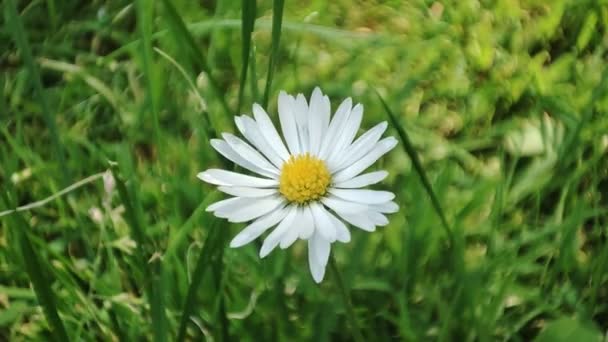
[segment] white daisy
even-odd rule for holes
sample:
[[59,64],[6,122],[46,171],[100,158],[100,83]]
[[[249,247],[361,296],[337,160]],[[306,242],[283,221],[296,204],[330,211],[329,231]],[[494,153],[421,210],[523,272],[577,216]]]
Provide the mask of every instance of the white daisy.
[[198,174],[198,178],[208,183],[217,185],[219,190],[234,197],[211,204],[206,210],[231,222],[251,222],[230,243],[230,247],[240,247],[254,240],[270,228],[275,227],[265,239],[259,255],[263,258],[279,245],[283,250],[299,239],[307,240],[309,265],[312,276],[317,283],[323,279],[332,242],[350,242],[350,232],[345,223],[370,232],[389,223],[385,214],[397,212],[398,208],[392,192],[359,189],[380,182],[389,174],[385,170],[360,174],[398,144],[393,136],[379,140],[387,127],[387,122],[380,123],[354,140],[362,119],[363,107],[360,103],[353,107],[350,97],[343,101],[330,121],[330,100],[316,87],[308,103],[303,95],[292,96],[280,91],[278,102],[279,117],[285,145],[265,110],[257,104],[253,104],[253,118],[245,115],[235,117],[236,126],[248,142],[228,133],[222,134],[223,139],[212,139],[211,144],[223,157],[260,176],[254,176],[218,169],[209,169]]

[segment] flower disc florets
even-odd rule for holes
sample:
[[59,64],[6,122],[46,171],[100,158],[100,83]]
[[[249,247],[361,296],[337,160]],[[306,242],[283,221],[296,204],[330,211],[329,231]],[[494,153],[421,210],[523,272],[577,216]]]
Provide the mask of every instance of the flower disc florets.
[[281,170],[279,191],[289,201],[299,204],[303,204],[312,201],[318,200],[325,195],[331,180],[330,173],[323,161],[307,153],[295,156],[291,156],[289,160],[283,165]]

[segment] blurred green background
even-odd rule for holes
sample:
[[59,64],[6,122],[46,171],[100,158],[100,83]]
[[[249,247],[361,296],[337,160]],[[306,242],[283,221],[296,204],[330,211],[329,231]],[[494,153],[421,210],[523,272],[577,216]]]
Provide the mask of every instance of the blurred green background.
[[[389,118],[375,91],[384,98],[415,147],[455,238],[451,245],[402,143],[378,164],[392,173],[380,187],[394,191],[401,208],[388,226],[370,234],[354,228],[350,244],[334,244],[332,251],[353,304],[357,325],[367,340],[489,340],[602,341],[608,330],[608,94],[607,90],[608,0],[293,1],[149,1],[3,0],[0,34],[0,211],[42,200],[83,179],[83,183],[43,205],[17,213],[4,211],[0,217],[0,340],[176,340],[180,329],[185,340],[352,340],[353,333],[335,277],[330,272],[319,286],[310,277],[303,241],[260,260],[255,242],[240,249],[228,249],[228,241],[243,227],[212,218],[203,208],[221,196],[194,176],[208,167],[233,167],[212,150],[207,140],[225,131],[234,132],[232,116],[249,112],[253,102],[264,103],[275,120],[278,90],[309,95],[317,84],[331,97],[333,109],[347,96],[365,105],[363,130]],[[397,136],[393,124],[388,133]]]

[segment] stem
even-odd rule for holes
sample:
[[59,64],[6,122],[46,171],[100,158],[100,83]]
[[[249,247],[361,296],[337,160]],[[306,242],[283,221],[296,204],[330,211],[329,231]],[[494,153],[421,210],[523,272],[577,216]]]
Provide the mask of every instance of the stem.
[[102,178],[105,172],[101,172],[90,176],[75,183],[52,195],[44,199],[21,206],[11,209],[5,210],[0,212],[0,217],[4,216],[18,212],[30,210],[36,208],[41,207],[57,198],[58,198],[82,186],[92,182],[100,178]]
[[333,255],[330,255],[330,268],[335,278],[336,283],[341,294],[346,310],[347,319],[352,329],[352,336],[355,342],[360,342],[365,341],[356,321],[353,307],[350,296],[345,287],[342,278],[335,261]]
[[396,130],[401,141],[403,149],[410,158],[415,169],[419,176],[423,186],[430,198],[433,206],[440,219],[442,226],[444,229],[449,240],[450,246],[454,246],[454,236],[445,216],[444,212],[428,178],[416,151],[410,140],[408,135],[388,105],[379,93],[376,90],[376,94],[380,100],[393,126]]

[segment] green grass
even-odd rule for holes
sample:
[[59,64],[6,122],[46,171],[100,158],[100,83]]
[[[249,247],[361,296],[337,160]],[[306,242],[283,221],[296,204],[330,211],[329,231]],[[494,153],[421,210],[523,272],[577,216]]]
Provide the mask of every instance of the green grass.
[[[608,331],[608,70],[607,63],[608,2],[595,0],[387,1],[382,3],[318,0],[307,2],[249,1],[111,1],[101,2],[5,0],[0,25],[0,291],[0,340],[316,340],[478,340],[601,341]],[[195,178],[198,172],[211,167],[234,168],[211,148],[209,139],[234,130],[233,115],[250,112],[253,102],[264,104],[275,121],[278,91],[310,93],[317,84],[330,96],[333,110],[347,96],[365,105],[364,130],[381,121],[389,121],[389,134],[399,138],[401,144],[375,166],[391,173],[379,187],[396,193],[400,208],[388,226],[370,234],[353,228],[351,243],[334,245],[326,279],[317,286],[308,271],[305,242],[258,259],[259,242],[237,249],[228,248],[228,241],[244,226],[213,218],[204,208],[224,196]],[[100,174],[108,169],[114,174],[114,185]]]

